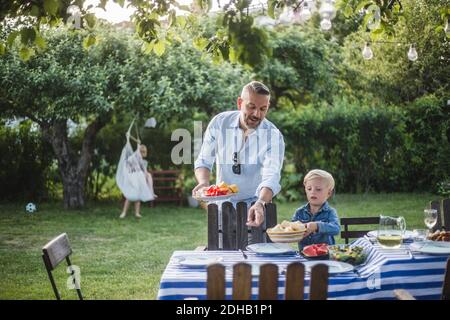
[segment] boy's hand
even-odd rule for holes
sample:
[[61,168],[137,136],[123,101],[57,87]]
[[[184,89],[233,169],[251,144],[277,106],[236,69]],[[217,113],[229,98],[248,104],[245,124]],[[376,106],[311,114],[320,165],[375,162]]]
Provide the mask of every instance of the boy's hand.
[[316,222],[310,222],[306,224],[306,232],[305,237],[317,231],[318,230],[318,226]]

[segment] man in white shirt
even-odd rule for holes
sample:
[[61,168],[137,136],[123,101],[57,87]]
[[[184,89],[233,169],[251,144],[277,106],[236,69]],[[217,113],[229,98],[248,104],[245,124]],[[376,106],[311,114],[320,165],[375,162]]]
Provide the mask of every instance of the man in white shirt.
[[193,195],[210,185],[210,175],[214,162],[216,162],[216,184],[223,180],[228,184],[236,184],[239,188],[239,194],[233,201],[244,201],[248,203],[256,201],[254,205],[249,208],[247,225],[256,227],[264,223],[264,207],[265,203],[271,202],[273,197],[281,190],[280,184],[281,170],[284,158],[285,145],[282,134],[272,123],[265,118],[269,109],[270,101],[270,91],[262,82],[253,81],[243,87],[241,95],[237,100],[238,111],[229,111],[220,113],[213,118],[206,129],[202,146],[198,157],[195,163],[195,174],[198,184],[192,191]]

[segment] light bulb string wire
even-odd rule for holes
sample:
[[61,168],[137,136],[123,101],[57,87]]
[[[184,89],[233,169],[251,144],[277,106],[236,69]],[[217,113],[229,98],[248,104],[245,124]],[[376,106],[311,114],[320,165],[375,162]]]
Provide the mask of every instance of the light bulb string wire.
[[418,48],[417,47],[416,43],[412,42],[400,41],[391,41],[381,40],[377,40],[375,41],[365,41],[365,46],[372,46],[374,43],[375,45],[382,44],[393,44],[411,46],[414,48]]

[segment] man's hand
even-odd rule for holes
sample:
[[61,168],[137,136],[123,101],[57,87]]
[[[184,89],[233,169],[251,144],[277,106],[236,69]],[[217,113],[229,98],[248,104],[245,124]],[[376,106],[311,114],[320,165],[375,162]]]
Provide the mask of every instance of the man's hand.
[[248,214],[247,226],[257,227],[261,225],[264,221],[264,208],[262,204],[257,202],[249,209]]
[[202,192],[205,188],[209,187],[207,183],[199,183],[192,191],[192,195],[193,197],[197,195],[197,194]]

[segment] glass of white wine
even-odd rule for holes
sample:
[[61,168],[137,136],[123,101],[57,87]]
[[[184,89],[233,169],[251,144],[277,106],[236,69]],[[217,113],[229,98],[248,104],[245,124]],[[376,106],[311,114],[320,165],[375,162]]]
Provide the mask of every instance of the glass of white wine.
[[435,209],[425,209],[424,212],[424,222],[428,229],[429,229],[429,233],[431,233],[434,226],[436,225],[437,221],[437,210]]

